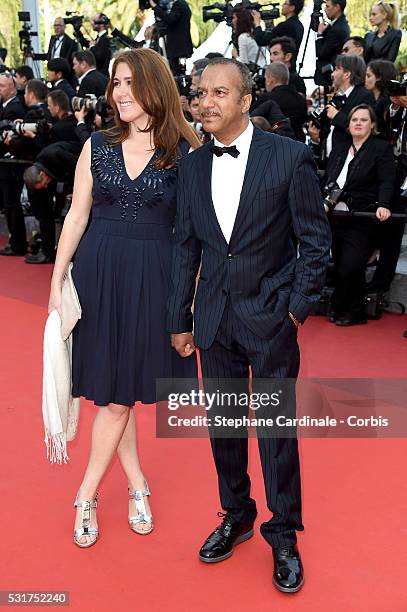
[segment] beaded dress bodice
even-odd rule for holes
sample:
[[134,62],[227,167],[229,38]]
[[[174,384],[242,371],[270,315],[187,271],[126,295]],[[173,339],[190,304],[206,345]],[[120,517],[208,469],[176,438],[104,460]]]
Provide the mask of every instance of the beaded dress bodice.
[[169,225],[173,223],[176,207],[177,167],[166,169],[157,168],[154,162],[159,154],[157,150],[151,159],[139,175],[133,180],[128,176],[124,161],[122,146],[108,143],[102,133],[94,133],[92,137],[92,149],[91,168],[93,179],[93,218],[105,218],[136,223],[153,223]]

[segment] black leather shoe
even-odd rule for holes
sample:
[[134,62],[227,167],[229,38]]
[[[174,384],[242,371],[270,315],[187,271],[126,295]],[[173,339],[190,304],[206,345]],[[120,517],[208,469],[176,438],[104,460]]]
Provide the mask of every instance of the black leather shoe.
[[5,256],[24,256],[26,252],[27,251],[16,251],[9,246],[4,247],[6,248],[0,250],[0,255]]
[[361,324],[366,324],[367,322],[367,317],[364,315],[345,315],[345,316],[338,318],[337,318],[335,322],[337,326],[349,326]]
[[238,521],[230,514],[226,514],[219,512],[217,516],[224,517],[221,525],[213,532],[209,536],[202,547],[199,552],[199,559],[204,562],[209,563],[214,563],[222,561],[230,557],[233,553],[234,547],[238,544],[250,539],[253,535],[253,524],[248,524]]
[[279,591],[286,593],[294,593],[299,591],[302,587],[304,583],[304,580],[302,564],[299,552],[296,545],[291,547],[280,547],[282,548],[273,547],[274,568],[273,579],[273,583]]
[[25,258],[25,263],[32,264],[39,264],[54,263],[55,259],[47,256],[42,252],[41,251],[36,254],[27,255]]

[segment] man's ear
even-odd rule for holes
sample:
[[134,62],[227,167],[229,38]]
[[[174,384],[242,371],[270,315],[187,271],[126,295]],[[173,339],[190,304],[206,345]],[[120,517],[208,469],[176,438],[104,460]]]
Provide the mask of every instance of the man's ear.
[[242,114],[244,114],[248,112],[250,108],[252,101],[252,96],[251,94],[247,94],[243,96],[242,101],[243,102],[242,107]]
[[293,54],[290,52],[286,54],[286,57],[288,57],[288,61],[291,62],[292,60]]

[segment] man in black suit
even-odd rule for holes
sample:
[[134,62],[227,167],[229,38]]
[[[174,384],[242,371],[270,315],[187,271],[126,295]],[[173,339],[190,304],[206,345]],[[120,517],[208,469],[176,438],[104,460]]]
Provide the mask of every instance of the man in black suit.
[[154,10],[155,16],[167,26],[166,47],[166,51],[172,72],[176,75],[180,70],[179,59],[191,57],[193,50],[192,41],[190,32],[191,10],[189,6],[185,0],[176,0],[172,5],[170,12],[168,13],[153,0],[149,0],[151,6]]
[[289,85],[293,87],[297,92],[306,96],[306,88],[304,80],[299,76],[295,69],[295,61],[292,60],[295,58],[295,45],[293,39],[286,37],[281,37],[273,40],[270,45],[270,61],[281,61],[286,65],[289,71]]
[[107,87],[108,81],[107,76],[96,70],[95,59],[94,55],[89,51],[81,51],[74,54],[73,63],[73,68],[78,81],[78,86],[77,95],[82,97],[88,94],[92,94],[98,97],[104,95]]
[[327,117],[330,122],[325,130],[320,131],[311,121],[308,130],[316,149],[320,151],[320,155],[323,159],[325,164],[326,160],[334,151],[336,147],[343,147],[346,143],[351,144],[351,138],[347,130],[348,124],[348,114],[354,107],[360,104],[367,104],[374,109],[375,101],[373,94],[364,87],[366,70],[366,65],[361,57],[354,55],[339,55],[336,59],[335,67],[332,77],[336,100],[343,102],[339,110],[334,104],[328,104],[326,108]]
[[[27,247],[26,233],[23,213],[20,200],[21,192],[23,186],[23,182],[22,178],[23,168],[15,164],[10,164],[0,163],[0,203],[5,212],[9,234],[9,240],[7,246],[0,251],[0,255],[10,256],[25,255]],[[17,93],[15,81],[10,73],[0,73],[0,98],[1,102],[0,111],[0,121],[6,120],[13,121],[17,119],[23,119],[26,112],[21,100]],[[1,142],[0,145],[0,158],[10,151],[8,146]]]
[[[205,68],[199,87],[201,116],[205,131],[213,134],[214,139],[181,160],[178,178],[178,195],[172,275],[172,288],[168,304],[168,325],[173,346],[181,356],[187,356],[199,346],[205,391],[218,382],[221,390],[235,383],[247,396],[250,366],[256,385],[267,384],[266,378],[297,378],[299,364],[297,326],[305,321],[323,286],[330,248],[330,231],[311,154],[301,143],[253,128],[249,121],[252,85],[249,69],[235,60],[216,58]],[[302,531],[300,469],[296,437],[274,437],[264,427],[258,437],[268,507],[274,517],[261,525],[261,533],[273,549],[274,563],[273,583],[283,592],[297,592],[303,585],[302,565],[296,542],[296,531]],[[248,450],[247,427],[236,422],[235,435],[218,436],[210,424],[211,444],[218,475],[223,521],[202,546],[198,557],[204,562],[213,563],[229,558],[235,545],[251,537],[257,512],[255,502],[250,496],[250,480],[247,472]],[[209,416],[228,414],[233,419],[247,417],[247,407],[232,402],[231,407],[212,406]],[[192,313],[196,276],[201,265],[200,277]],[[256,411],[256,416],[270,414],[270,406]]]
[[291,125],[297,140],[304,142],[305,136],[303,126],[307,119],[307,104],[305,98],[289,85],[289,71],[287,66],[281,62],[273,61],[270,65],[266,66],[265,75],[266,94],[260,98],[252,110],[255,110],[256,114],[268,118],[268,104],[270,100],[276,102],[279,106],[283,114],[290,119]]
[[348,124],[348,114],[354,107],[360,104],[367,104],[374,109],[375,101],[373,94],[364,87],[366,70],[365,64],[362,58],[357,56],[345,56],[341,55],[336,58],[335,69],[332,75],[332,80],[336,95],[344,97],[345,105],[339,110],[328,103],[327,114],[332,124],[331,136],[332,138],[332,146],[328,149],[328,155],[335,147],[351,141],[350,137],[347,130]]
[[78,49],[77,43],[65,33],[66,26],[63,17],[55,17],[54,24],[55,35],[52,36],[50,40],[46,56],[47,62],[54,58],[64,58],[71,64],[73,55]]
[[70,101],[75,94],[75,92],[68,80],[71,71],[67,60],[63,58],[56,58],[49,61],[47,65],[47,79],[52,85],[52,90],[62,90],[68,97]]
[[112,40],[108,35],[109,19],[104,13],[98,13],[92,17],[91,21],[92,29],[97,33],[97,37],[95,39],[90,41],[86,39],[80,30],[77,31],[77,36],[81,46],[85,49],[89,48],[95,58],[95,65],[98,71],[108,77],[109,75],[109,66],[112,54]]
[[253,19],[255,27],[253,33],[254,39],[259,46],[270,46],[272,41],[276,38],[285,37],[289,37],[294,40],[295,46],[295,52],[293,60],[293,66],[295,69],[295,63],[301,44],[305,28],[298,17],[302,10],[304,5],[304,0],[285,0],[282,5],[281,12],[286,19],[270,29],[263,31],[260,26],[261,20],[260,12],[256,11],[252,11]]
[[330,72],[323,72],[324,68],[335,65],[336,56],[340,54],[344,43],[350,37],[350,28],[344,13],[346,6],[346,0],[326,0],[325,7],[326,16],[330,21],[330,23],[321,22],[318,27],[316,43],[316,54],[317,58],[314,78],[316,85],[330,86]]

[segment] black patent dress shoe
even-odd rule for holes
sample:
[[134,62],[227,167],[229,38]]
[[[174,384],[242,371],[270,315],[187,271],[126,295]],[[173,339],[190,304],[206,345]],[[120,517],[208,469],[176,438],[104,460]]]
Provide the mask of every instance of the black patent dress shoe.
[[291,547],[273,547],[274,568],[273,579],[273,583],[279,591],[286,593],[294,593],[299,591],[302,587],[304,583],[304,580],[302,564],[299,552],[296,545]]
[[27,251],[23,251],[17,250],[19,251],[12,249],[8,244],[6,247],[0,250],[0,255],[5,256],[24,256],[26,252]]
[[46,255],[42,252],[41,251],[36,254],[27,255],[25,258],[25,263],[32,264],[43,264],[54,263],[55,259],[50,257]]
[[249,524],[238,521],[231,514],[218,512],[218,516],[223,517],[222,523],[209,536],[202,547],[199,552],[199,559],[204,562],[209,563],[214,563],[222,561],[228,558],[232,555],[235,546],[249,539],[253,536],[253,524]]

